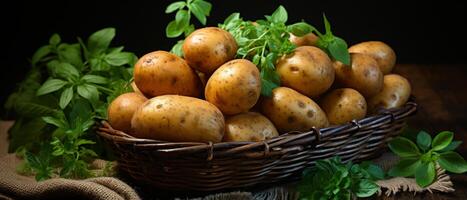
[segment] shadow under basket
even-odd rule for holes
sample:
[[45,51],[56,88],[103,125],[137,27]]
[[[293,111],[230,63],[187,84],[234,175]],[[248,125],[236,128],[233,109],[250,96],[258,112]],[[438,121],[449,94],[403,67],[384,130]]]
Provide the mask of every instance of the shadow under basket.
[[301,173],[304,169],[313,165],[316,160],[340,156],[344,162],[351,161],[355,162],[369,159],[380,155],[386,147],[387,141],[401,132],[407,118],[416,112],[418,106],[412,99],[400,108],[381,111],[375,115],[343,125],[311,130],[307,132],[290,132],[268,140],[259,142],[234,142],[210,143],[188,142],[170,142],[136,138],[114,129],[105,121],[97,133],[108,142],[114,150],[118,159],[118,167],[137,182],[159,189],[165,189],[179,191],[212,191],[236,188],[242,188],[287,181],[301,177]]

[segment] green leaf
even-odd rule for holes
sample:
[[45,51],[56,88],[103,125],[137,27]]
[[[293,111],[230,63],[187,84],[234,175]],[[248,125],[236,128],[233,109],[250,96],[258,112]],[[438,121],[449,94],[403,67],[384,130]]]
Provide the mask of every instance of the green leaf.
[[191,3],[193,4],[188,4],[188,6],[190,10],[199,21],[202,25],[206,25],[207,18],[203,11],[201,7],[197,4]]
[[178,26],[181,26],[174,20],[167,25],[166,30],[166,36],[169,38],[175,38],[181,35],[184,31],[184,29],[182,29]]
[[107,54],[104,59],[109,64],[113,66],[121,66],[127,64],[128,64],[132,61],[133,57],[133,54],[128,52],[119,52],[115,53]]
[[444,131],[435,136],[435,137],[433,140],[432,145],[432,149],[435,151],[441,150],[445,148],[450,144],[453,139],[453,133],[448,131]]
[[365,171],[369,173],[369,174],[373,180],[382,180],[385,178],[385,174],[382,168],[377,165],[370,163],[372,162],[365,161],[363,162],[362,162],[361,166]]
[[268,69],[263,69],[261,72],[261,94],[268,97],[272,96],[272,90],[280,86],[280,82],[279,75],[274,70]]
[[420,162],[419,158],[402,158],[399,162],[399,163],[389,170],[388,175],[392,176],[393,177],[405,177],[412,176],[414,175],[417,168],[421,165],[421,160]]
[[15,111],[18,116],[27,117],[38,117],[48,115],[52,115],[54,114],[58,111],[54,109],[37,103],[29,102],[17,102],[14,106]]
[[424,131],[420,131],[417,136],[417,144],[419,148],[426,152],[427,151],[430,149],[432,139],[430,135],[426,132]]
[[180,1],[172,3],[168,6],[167,7],[165,11],[166,14],[171,13],[179,9],[181,9],[185,7],[186,5],[186,3],[182,1]]
[[184,40],[179,40],[172,48],[170,52],[171,52],[177,55],[178,56],[183,57],[183,52],[182,48],[183,46]]
[[89,74],[85,75],[80,79],[83,80],[85,82],[89,83],[102,84],[106,84],[108,82],[107,78],[100,76],[96,75]]
[[49,79],[38,89],[36,95],[38,96],[50,93],[58,90],[65,86],[68,83],[64,81],[59,79]]
[[31,61],[33,66],[35,66],[40,60],[46,56],[51,53],[51,47],[48,45],[47,45],[40,47],[33,55]]
[[81,53],[81,48],[79,44],[71,44],[73,45],[65,44],[60,44],[58,48],[58,53],[59,59],[60,61],[69,63],[81,70],[83,63]]
[[78,70],[72,65],[70,63],[62,62],[56,65],[53,70],[57,75],[58,76],[62,78],[73,80],[77,79],[80,75]]
[[314,31],[316,31],[316,29],[312,26],[305,22],[299,22],[288,26],[286,30],[296,36],[300,37],[310,33]]
[[423,163],[416,169],[415,174],[415,178],[418,185],[424,188],[427,186],[429,186],[434,180],[436,176],[436,172],[434,162],[425,162],[427,163]]
[[378,191],[379,187],[378,185],[371,181],[367,179],[364,179],[358,182],[357,190],[355,191],[353,191],[357,197],[369,197],[373,195]]
[[71,100],[73,96],[73,87],[70,87],[66,89],[61,93],[61,95],[59,103],[60,108],[64,109],[69,103]]
[[406,138],[402,137],[396,137],[390,141],[388,145],[392,152],[393,152],[399,156],[402,157],[408,157],[419,156],[420,154],[420,152],[416,145],[413,142]]
[[439,151],[442,152],[453,151],[459,147],[462,143],[462,141],[452,141],[448,146],[441,150]]
[[95,142],[90,140],[83,139],[79,139],[76,143],[75,145],[78,146],[89,144],[95,144]]
[[56,33],[54,34],[53,34],[49,40],[49,44],[53,46],[55,46],[59,44],[61,40],[60,36]]
[[49,116],[45,116],[47,117],[42,117],[42,120],[47,123],[50,124],[51,124],[59,128],[67,129],[68,127],[68,126],[65,121],[64,121],[61,119]]
[[29,144],[33,141],[38,141],[45,133],[44,128],[46,127],[46,123],[40,118],[33,118],[29,119],[21,118],[16,120],[14,124],[8,131],[10,137],[9,141],[8,152],[11,153],[21,146]]
[[278,7],[271,16],[271,21],[275,23],[286,23],[288,19],[288,15],[287,12],[283,6],[282,5]]
[[115,28],[104,28],[94,33],[88,38],[87,47],[91,54],[95,54],[100,52],[104,52],[109,46],[111,42],[115,36]]
[[211,3],[208,2],[203,0],[194,0],[192,4],[197,6],[202,12],[205,16],[209,16],[210,14],[211,9],[212,7]]
[[337,37],[335,37],[333,41],[330,44],[329,42],[328,48],[329,52],[334,59],[341,62],[346,65],[350,65],[350,55],[348,51],[348,47],[346,42],[342,39]]
[[438,160],[439,165],[444,169],[450,172],[457,173],[463,173],[467,172],[467,163],[462,156],[455,152],[449,151],[447,152],[441,153]]
[[79,95],[93,103],[97,102],[97,101],[99,97],[99,93],[96,87],[92,85],[88,84],[82,84],[84,85],[80,85],[77,87],[77,91]]
[[331,36],[333,35],[332,32],[330,23],[324,13],[323,15],[323,19],[325,27],[326,35]]
[[104,60],[97,58],[91,58],[89,61],[91,68],[94,71],[106,71],[110,70],[111,66],[106,62],[104,62]]
[[194,25],[192,24],[188,26],[187,26],[184,31],[185,38],[186,37],[188,37],[195,29]]

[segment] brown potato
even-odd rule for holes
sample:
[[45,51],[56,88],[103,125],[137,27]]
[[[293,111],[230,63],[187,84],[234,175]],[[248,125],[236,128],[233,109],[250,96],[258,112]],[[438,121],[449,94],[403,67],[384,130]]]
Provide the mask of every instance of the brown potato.
[[272,121],[280,133],[284,133],[292,131],[309,131],[312,127],[321,128],[328,126],[328,121],[324,112],[314,101],[292,89],[285,87],[277,87],[272,92],[272,97],[266,98],[262,101],[262,113]]
[[391,47],[384,43],[379,41],[367,41],[369,42],[364,42],[354,45],[349,48],[349,52],[354,53],[359,53],[366,54],[374,58],[376,61],[383,74],[390,74],[393,69],[395,65],[396,61],[396,55],[394,51]]
[[316,46],[317,42],[319,38],[314,34],[313,33],[309,33],[305,35],[300,37],[296,36],[292,34],[290,34],[290,36],[289,40],[294,44],[297,46]]
[[224,132],[224,118],[221,112],[215,106],[208,102],[197,98],[174,95],[164,95],[150,99],[137,110],[134,115],[131,123],[135,133],[135,137],[177,142],[221,142]]
[[183,49],[184,57],[188,64],[195,69],[207,74],[211,74],[219,67],[226,62],[233,59],[235,56],[238,48],[235,40],[232,35],[228,32],[222,29],[215,27],[205,27],[207,28],[202,28],[195,31],[188,36],[183,44]]
[[368,97],[374,96],[382,90],[383,84],[383,75],[381,71],[378,66],[377,62],[370,56],[363,54],[355,53],[351,53],[351,65],[349,66],[345,65],[339,61],[335,61],[334,65],[336,77],[336,82],[340,85],[344,87],[352,88],[360,92],[363,96]]
[[368,102],[369,110],[373,113],[377,112],[381,108],[387,109],[400,107],[405,104],[408,100],[410,96],[411,92],[411,87],[409,81],[403,77],[399,75],[395,74],[384,75],[384,83],[382,91],[378,94],[369,99]]
[[131,93],[125,93],[119,96],[111,102],[108,108],[107,112],[108,116],[108,120],[111,125],[114,129],[122,131],[128,134],[132,134],[133,132],[131,129],[131,120],[135,112],[143,103],[147,101],[147,98],[140,94],[133,92]]
[[337,125],[344,124],[353,120],[358,120],[364,118],[367,112],[367,104],[365,98],[357,91],[353,89],[349,88],[343,88],[334,90],[328,93],[321,99],[320,106],[325,112],[331,125]]
[[327,54],[318,48],[310,46],[303,46],[295,49],[295,52],[280,59],[276,66],[276,70],[280,76],[281,81],[281,85],[291,88],[309,97],[316,97],[323,93],[331,87],[335,77],[335,72],[331,61]]
[[253,63],[245,59],[237,59],[227,62],[215,71],[209,79],[206,85],[205,92],[206,100],[217,106],[224,114],[231,115],[246,112],[255,105],[259,98],[261,90],[261,82],[259,70]]
[[225,125],[226,127],[224,136],[223,141],[227,142],[236,141],[261,141],[272,138],[278,136],[278,133],[272,122],[264,116],[258,113],[252,112],[247,112],[232,116],[226,119]]
[[200,95],[199,79],[194,70],[190,68],[184,60],[174,54],[163,51],[156,51],[147,54],[140,58],[135,65],[134,72],[134,80],[137,87],[146,97],[151,97],[168,94],[173,94],[197,97]]

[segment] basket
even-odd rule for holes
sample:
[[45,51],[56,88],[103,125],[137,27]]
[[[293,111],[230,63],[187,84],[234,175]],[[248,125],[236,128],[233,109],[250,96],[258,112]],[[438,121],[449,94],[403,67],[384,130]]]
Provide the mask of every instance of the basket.
[[268,140],[259,142],[236,142],[210,143],[186,142],[169,142],[135,138],[112,128],[108,123],[104,122],[97,133],[112,146],[118,159],[118,165],[121,170],[139,183],[158,189],[177,191],[212,191],[237,188],[242,188],[287,181],[296,180],[301,177],[301,173],[305,168],[313,165],[316,160],[339,156],[345,162],[366,160],[377,156],[385,150],[387,141],[401,132],[407,118],[417,110],[417,105],[412,99],[400,108],[389,110],[383,110],[375,115],[343,125],[319,129],[313,129],[307,132],[290,132]]

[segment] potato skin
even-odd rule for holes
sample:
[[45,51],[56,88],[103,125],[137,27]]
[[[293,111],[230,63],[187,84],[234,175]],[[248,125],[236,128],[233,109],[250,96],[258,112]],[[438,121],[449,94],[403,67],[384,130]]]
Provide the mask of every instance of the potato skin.
[[356,90],[366,97],[370,97],[375,95],[379,93],[382,89],[383,85],[383,75],[381,71],[378,66],[377,62],[370,56],[363,54],[351,53],[351,65],[349,66],[345,65],[339,61],[335,61],[334,64],[336,79],[337,84],[345,87],[352,88]]
[[215,27],[205,27],[207,28],[202,28],[195,31],[188,36],[183,44],[183,49],[184,57],[188,64],[195,69],[202,72],[207,74],[211,74],[220,66],[226,62],[233,59],[235,57],[238,47],[235,40],[232,35],[228,32],[222,29]]
[[384,75],[391,73],[395,65],[396,61],[396,55],[393,49],[388,45],[380,41],[367,41],[369,42],[364,42],[354,45],[349,48],[349,52],[354,53],[359,53],[366,54],[374,58],[378,64],[379,67]]
[[411,86],[408,80],[400,75],[394,74],[384,75],[384,83],[382,91],[368,100],[368,105],[371,112],[375,113],[378,109],[383,108],[387,109],[400,107],[405,104],[408,100],[410,96],[411,92]]
[[321,128],[325,127],[329,124],[325,113],[314,101],[294,90],[286,87],[277,87],[272,92],[272,97],[268,98],[264,98],[261,105],[262,109],[262,113],[272,121],[280,133],[284,133],[292,131],[309,131],[312,127]]
[[224,132],[224,118],[221,112],[213,105],[206,101],[191,97],[172,95],[165,95],[151,98],[141,106],[135,113],[131,122],[135,137],[177,142],[221,142]]
[[197,97],[200,95],[199,84],[199,79],[194,70],[190,68],[184,60],[174,54],[164,51],[156,51],[147,54],[140,58],[135,65],[134,72],[134,80],[137,87],[146,97],[151,97],[168,94],[173,94]]
[[281,85],[291,88],[309,97],[316,97],[323,93],[330,88],[333,82],[334,82],[335,74],[334,68],[328,55],[318,48],[310,46],[303,46],[295,49],[295,52],[280,59],[276,66],[276,70],[280,76],[281,80]]
[[339,89],[336,89],[328,93],[321,99],[320,106],[325,112],[331,125],[337,125],[344,124],[353,120],[358,120],[364,118],[367,112],[367,104],[365,98],[357,91],[353,89],[349,88],[343,88]]
[[290,34],[289,42],[290,41],[297,46],[316,46],[317,42],[319,38],[314,34],[313,33],[309,33],[305,35],[300,37],[292,34]]
[[255,105],[259,98],[261,90],[261,82],[259,70],[253,63],[245,59],[238,59],[227,62],[216,70],[209,79],[206,85],[205,92],[206,100],[215,105],[225,114],[230,115],[236,114],[247,111]]
[[130,93],[126,93],[122,94],[112,101],[108,108],[107,112],[108,116],[108,120],[111,125],[114,129],[122,131],[128,134],[132,134],[133,132],[131,128],[131,121],[134,113],[143,103],[147,101],[147,98],[140,94],[135,92]]
[[133,82],[132,80],[131,85],[133,92],[140,94],[144,96],[144,95],[139,89],[136,85],[134,81]]
[[227,118],[225,124],[225,132],[224,136],[223,141],[227,142],[240,141],[261,141],[272,138],[278,136],[278,133],[272,122],[264,116],[258,113],[254,112],[247,112],[232,116]]

